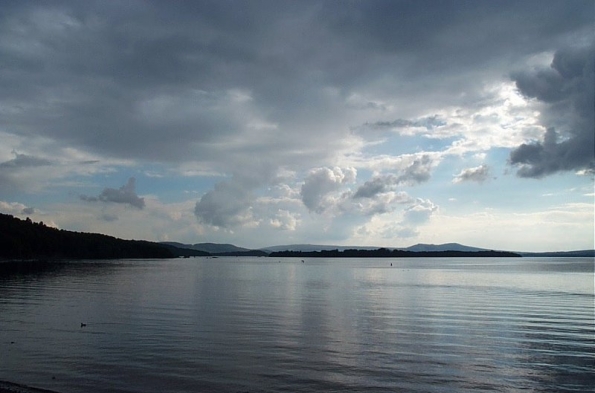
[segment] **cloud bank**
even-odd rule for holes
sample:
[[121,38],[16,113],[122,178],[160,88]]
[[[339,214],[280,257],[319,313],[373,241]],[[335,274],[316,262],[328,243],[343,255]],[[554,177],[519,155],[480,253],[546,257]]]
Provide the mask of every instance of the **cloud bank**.
[[549,68],[541,68],[512,75],[520,92],[527,97],[543,103],[542,122],[547,129],[542,140],[531,143],[524,143],[510,153],[510,164],[519,167],[517,175],[521,177],[538,178],[564,171],[587,171],[595,174],[595,122],[593,112],[595,107],[594,90],[595,81],[594,44],[576,47],[567,47],[557,51]]

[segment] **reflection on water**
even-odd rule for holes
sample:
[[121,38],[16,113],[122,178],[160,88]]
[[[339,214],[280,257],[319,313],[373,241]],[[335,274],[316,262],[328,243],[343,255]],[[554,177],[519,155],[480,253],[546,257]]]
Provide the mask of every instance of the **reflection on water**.
[[19,272],[0,276],[0,378],[65,392],[248,391],[252,392],[387,391],[451,392],[486,390],[509,391],[589,391],[595,383],[593,266],[592,259],[349,259],[273,260],[269,258],[184,259],[180,260],[72,262],[33,273]]

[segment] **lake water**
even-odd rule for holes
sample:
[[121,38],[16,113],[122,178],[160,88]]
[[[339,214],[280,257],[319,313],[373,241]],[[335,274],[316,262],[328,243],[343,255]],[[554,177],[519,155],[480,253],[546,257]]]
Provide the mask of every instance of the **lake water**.
[[483,391],[574,392],[594,391],[595,376],[594,274],[592,258],[418,259],[305,259],[241,258],[196,258],[171,260],[72,261],[36,273],[0,275],[0,379],[67,393],[118,392],[471,392]]

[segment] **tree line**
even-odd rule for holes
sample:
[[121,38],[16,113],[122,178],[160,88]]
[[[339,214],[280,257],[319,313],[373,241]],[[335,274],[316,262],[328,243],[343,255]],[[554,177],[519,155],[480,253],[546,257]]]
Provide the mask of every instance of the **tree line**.
[[18,260],[47,258],[48,259],[108,259],[131,258],[171,258],[176,256],[173,251],[156,243],[145,241],[119,239],[111,236],[99,234],[68,231],[49,227],[42,222],[37,223],[33,222],[28,218],[24,220],[5,214],[0,214],[0,258]]

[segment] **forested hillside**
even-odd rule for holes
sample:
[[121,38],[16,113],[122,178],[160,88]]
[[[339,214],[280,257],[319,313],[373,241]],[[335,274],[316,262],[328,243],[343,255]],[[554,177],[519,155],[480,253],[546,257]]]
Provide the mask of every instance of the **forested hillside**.
[[41,258],[60,259],[66,258],[89,259],[134,258],[169,258],[174,257],[174,252],[158,244],[145,241],[125,240],[105,235],[89,233],[83,233],[61,230],[45,226],[43,222],[35,223],[28,218],[24,220],[5,214],[0,214],[0,259],[37,259]]

